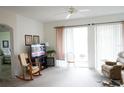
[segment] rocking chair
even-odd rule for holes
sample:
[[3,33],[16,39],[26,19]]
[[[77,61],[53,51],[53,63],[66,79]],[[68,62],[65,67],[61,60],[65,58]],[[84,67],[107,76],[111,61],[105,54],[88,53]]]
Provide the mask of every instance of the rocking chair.
[[[20,76],[16,76],[17,78],[28,81],[29,80],[33,80],[33,76],[37,76],[41,75],[40,72],[40,63],[38,62],[36,63],[35,61],[36,65],[37,66],[33,66],[30,58],[26,53],[22,53],[18,55],[18,57],[20,62],[22,73],[22,75]],[[30,75],[29,76],[29,78],[26,78],[26,74]]]

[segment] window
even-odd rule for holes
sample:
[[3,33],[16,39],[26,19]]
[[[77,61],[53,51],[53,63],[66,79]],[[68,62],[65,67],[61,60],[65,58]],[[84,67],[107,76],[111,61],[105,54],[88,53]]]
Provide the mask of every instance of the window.
[[119,52],[122,51],[122,47],[123,49],[122,44],[122,23],[112,23],[110,24],[103,24],[95,25],[96,37],[96,69],[100,70],[101,69],[101,65],[104,64],[105,60],[116,60]]

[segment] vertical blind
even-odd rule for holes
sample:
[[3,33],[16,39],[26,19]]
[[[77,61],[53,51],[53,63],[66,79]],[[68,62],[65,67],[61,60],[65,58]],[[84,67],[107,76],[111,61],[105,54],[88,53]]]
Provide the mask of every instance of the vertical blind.
[[95,25],[95,28],[94,28],[96,32],[96,68],[99,69],[101,68],[101,66],[105,60],[111,60],[109,59],[116,60],[118,56],[118,54],[119,52],[123,50],[123,44],[122,46],[123,40],[122,34],[123,30],[122,27],[122,23],[110,23],[108,24],[103,24]]
[[[124,45],[123,43],[124,39],[123,41],[124,33],[124,24],[121,22],[117,22],[119,23],[114,23],[98,24],[90,26],[93,27],[93,32],[95,29],[95,61],[96,59],[95,64],[96,69],[101,69],[101,65],[104,64],[105,60],[109,60],[112,59],[116,60],[118,56],[118,53],[122,51],[123,51],[123,47]],[[56,32],[57,38],[56,36],[57,50],[57,59],[64,59],[67,53],[72,53],[74,52],[74,48],[75,46],[73,44],[74,40],[73,39],[74,33],[72,33],[74,28],[56,28]],[[90,42],[89,39],[88,42]],[[78,42],[80,42],[79,40]]]

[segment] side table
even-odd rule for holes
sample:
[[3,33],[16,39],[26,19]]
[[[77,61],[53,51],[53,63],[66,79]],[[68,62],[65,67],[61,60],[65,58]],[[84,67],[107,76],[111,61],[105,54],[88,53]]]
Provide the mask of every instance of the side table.
[[47,66],[55,66],[55,58],[53,57],[47,57]]

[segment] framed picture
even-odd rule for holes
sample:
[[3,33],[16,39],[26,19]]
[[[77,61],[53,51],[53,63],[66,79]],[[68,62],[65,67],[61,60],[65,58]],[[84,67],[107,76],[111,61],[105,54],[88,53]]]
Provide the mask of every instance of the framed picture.
[[9,41],[8,40],[4,40],[2,41],[3,47],[4,48],[9,48]]
[[39,44],[40,43],[39,36],[37,35],[33,35],[33,44]]
[[32,35],[25,35],[25,45],[28,46],[32,44]]

